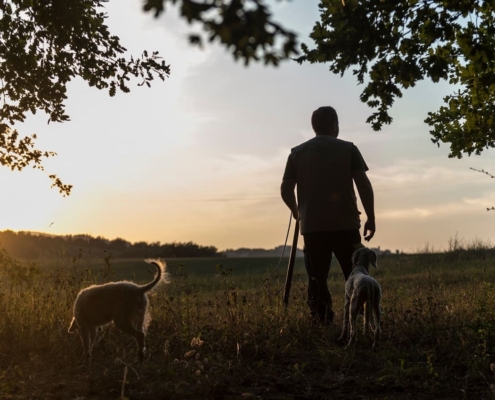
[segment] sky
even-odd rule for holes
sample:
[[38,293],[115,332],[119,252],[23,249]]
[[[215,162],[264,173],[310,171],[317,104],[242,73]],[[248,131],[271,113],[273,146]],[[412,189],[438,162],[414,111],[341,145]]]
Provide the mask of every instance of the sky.
[[[15,126],[23,134],[37,133],[37,148],[58,152],[57,156],[44,162],[46,172],[29,169],[17,173],[1,167],[0,230],[8,229],[61,234],[86,234],[114,239],[167,243],[190,241],[222,250],[241,247],[272,248],[284,243],[290,213],[280,198],[280,185],[287,157],[291,148],[313,137],[310,121],[312,111],[325,104],[335,107],[339,115],[340,138],[357,144],[369,168],[368,175],[374,187],[377,231],[369,246],[414,253],[427,247],[438,251],[446,250],[450,239],[457,237],[467,243],[477,240],[493,244],[495,240],[495,211],[487,212],[486,207],[495,206],[495,181],[469,168],[488,170],[495,174],[494,149],[486,150],[479,156],[448,159],[449,145],[438,147],[431,142],[428,126],[423,122],[428,112],[440,108],[443,97],[454,90],[445,83],[422,82],[397,101],[391,111],[394,123],[375,133],[365,121],[372,111],[358,99],[362,89],[351,74],[341,77],[328,71],[328,65],[299,64],[289,61],[277,68],[237,63],[218,42],[201,49],[188,45],[187,33],[199,30],[178,18],[176,8],[169,6],[164,16],[157,19],[141,11],[140,0],[122,0],[106,3],[110,31],[119,37],[130,54],[140,55],[143,50],[159,51],[171,68],[171,76],[164,81],[154,81],[151,88],[133,86],[129,94],[119,93],[113,98],[77,79],[69,84],[66,109],[72,120],[61,124],[46,124],[48,116],[38,114]],[[317,0],[295,0],[271,3],[275,19],[299,34],[300,40],[313,47],[308,36],[319,16]],[[51,188],[47,173],[55,173],[66,183],[74,185],[71,195],[65,198]]]

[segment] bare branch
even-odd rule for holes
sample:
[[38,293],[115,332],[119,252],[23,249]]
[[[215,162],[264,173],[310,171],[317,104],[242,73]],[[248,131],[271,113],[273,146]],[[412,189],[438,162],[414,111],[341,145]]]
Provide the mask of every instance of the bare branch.
[[[491,174],[483,169],[480,170],[470,167],[470,169],[487,175],[491,177],[491,178],[495,178],[495,176]],[[495,207],[492,206],[491,208],[489,207],[487,207],[487,211],[489,211],[494,210],[495,212]]]

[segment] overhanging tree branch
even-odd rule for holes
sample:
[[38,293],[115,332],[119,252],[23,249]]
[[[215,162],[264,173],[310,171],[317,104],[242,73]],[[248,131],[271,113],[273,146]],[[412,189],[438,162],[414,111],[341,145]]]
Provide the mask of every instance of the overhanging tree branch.
[[[60,122],[69,121],[69,117],[65,111],[65,102],[67,98],[67,85],[74,77],[80,77],[93,87],[107,90],[111,97],[119,90],[126,93],[130,91],[129,84],[137,80],[137,84],[150,86],[155,77],[164,80],[171,70],[158,53],[144,51],[140,57],[128,56],[118,37],[111,35],[106,24],[105,0],[2,0],[0,4],[0,79],[2,83],[0,94],[3,103],[0,108],[0,164],[12,169],[21,170],[29,165],[43,170],[42,159],[53,156],[54,152],[35,150],[35,135],[21,139],[13,125],[24,121],[28,112],[34,114],[41,110],[49,116],[48,122]],[[166,3],[180,7],[180,15],[191,23],[200,23],[208,41],[217,41],[230,50],[235,60],[243,60],[245,64],[257,61],[276,66],[282,61],[297,55],[296,35],[275,22],[265,2],[261,0],[144,0],[144,10],[154,12],[155,17],[164,12]],[[57,176],[52,174],[50,178],[62,194],[69,195],[72,186],[63,184]],[[195,32],[190,34],[190,43],[202,45],[203,37]]]
[[[229,49],[235,60],[243,60],[246,66],[253,61],[262,61],[266,64],[278,65],[281,61],[286,60],[298,54],[298,48],[297,38],[295,33],[283,27],[272,19],[272,15],[265,1],[260,0],[144,0],[144,10],[151,12],[157,17],[165,11],[167,3],[179,7],[180,15],[190,23],[199,23],[202,27],[209,42],[218,41]],[[189,37],[191,44],[202,46],[204,41],[201,35],[192,32]]]
[[[103,10],[103,0],[49,0],[30,2],[18,0],[0,2],[0,78],[2,82],[0,96],[3,100],[0,110],[0,164],[14,170],[21,170],[28,166],[43,170],[42,159],[54,156],[54,152],[35,149],[36,135],[21,137],[12,125],[24,121],[28,112],[34,114],[39,110],[49,115],[48,122],[62,122],[70,120],[65,109],[67,85],[74,77],[79,76],[91,86],[108,90],[110,96],[114,96],[117,90],[129,92],[128,83],[137,78],[139,84],[148,84],[156,78],[164,80],[171,70],[157,52],[145,53],[140,57],[125,57],[126,50],[120,43],[118,37],[111,35],[106,24],[106,15]],[[55,174],[48,174],[53,184],[63,195],[69,195],[72,186],[63,183]]]
[[300,62],[329,63],[330,71],[342,75],[351,67],[358,83],[366,85],[360,97],[374,111],[367,120],[375,131],[392,122],[389,111],[396,99],[402,97],[402,91],[416,85],[420,80],[427,79],[436,82],[443,80],[455,85],[457,91],[444,98],[445,105],[435,112],[429,112],[425,121],[431,128],[432,142],[438,145],[442,142],[451,144],[449,157],[461,158],[463,154],[480,154],[484,149],[495,146],[495,47],[495,3],[476,0],[450,1],[418,1],[370,0],[363,2],[354,1],[320,0],[321,21],[315,24],[311,37],[315,43],[314,50],[303,44],[304,55],[296,60]]

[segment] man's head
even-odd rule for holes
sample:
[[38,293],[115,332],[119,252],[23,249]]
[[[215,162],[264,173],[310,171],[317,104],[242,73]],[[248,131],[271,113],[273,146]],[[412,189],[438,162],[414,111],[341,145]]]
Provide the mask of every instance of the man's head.
[[339,126],[337,112],[333,107],[329,106],[325,106],[319,108],[313,112],[311,122],[313,129],[316,135],[329,135],[333,137],[338,137],[339,131]]

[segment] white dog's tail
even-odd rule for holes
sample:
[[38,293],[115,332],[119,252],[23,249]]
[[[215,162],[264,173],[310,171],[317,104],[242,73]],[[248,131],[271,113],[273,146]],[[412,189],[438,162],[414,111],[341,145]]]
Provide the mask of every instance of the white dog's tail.
[[163,280],[166,284],[170,282],[168,273],[166,273],[166,263],[159,259],[146,259],[145,262],[155,265],[157,269],[157,274],[154,280],[148,284],[141,286],[141,290],[144,292],[150,291],[152,289],[159,283]]

